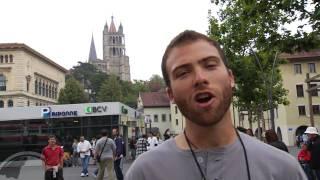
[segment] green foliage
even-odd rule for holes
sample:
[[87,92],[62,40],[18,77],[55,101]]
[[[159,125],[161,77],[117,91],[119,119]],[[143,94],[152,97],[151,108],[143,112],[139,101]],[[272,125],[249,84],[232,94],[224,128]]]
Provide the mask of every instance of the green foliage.
[[66,80],[66,83],[64,88],[60,90],[58,99],[58,103],[61,104],[70,104],[83,103],[88,102],[88,97],[85,95],[83,87],[82,87],[78,81],[73,78],[70,78]]
[[[299,19],[307,19],[311,25],[316,25],[319,21],[319,16],[315,17],[319,8],[319,3],[308,1],[312,4],[317,6],[312,14],[303,13],[307,9],[305,4],[300,4],[308,2],[304,0],[285,0],[281,1],[267,0],[214,0],[214,7],[219,9],[216,16],[209,16],[209,29],[208,33],[210,37],[216,40],[223,45],[226,54],[236,78],[235,103],[241,109],[253,112],[257,112],[261,107],[265,110],[269,109],[268,100],[268,93],[271,88],[273,103],[273,107],[277,107],[278,103],[286,105],[289,103],[286,97],[288,91],[283,88],[279,65],[285,61],[277,60],[274,65],[274,60],[277,55],[282,52],[290,52],[299,50],[315,48],[319,45],[319,28],[310,33],[304,32],[302,26],[293,32],[285,26]],[[298,10],[303,14],[297,13]]]
[[100,102],[117,102],[117,101],[121,102],[123,98],[121,87],[120,83],[117,77],[113,75],[110,75],[108,79],[103,82],[97,96],[97,100]]
[[165,83],[162,77],[158,75],[153,74],[148,83],[148,86],[151,92],[157,92],[165,89],[166,85],[165,87]]

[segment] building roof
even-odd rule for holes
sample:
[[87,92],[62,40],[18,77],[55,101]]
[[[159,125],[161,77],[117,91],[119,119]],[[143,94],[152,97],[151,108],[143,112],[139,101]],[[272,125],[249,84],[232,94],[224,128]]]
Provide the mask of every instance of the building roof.
[[116,32],[117,32],[113,19],[113,15],[111,18],[111,22],[109,32],[115,33]]
[[291,54],[287,53],[282,53],[278,56],[281,58],[288,59],[289,61],[298,60],[307,60],[316,58],[320,57],[320,49],[313,49],[315,50],[306,51],[296,52]]
[[143,106],[144,108],[149,107],[170,107],[170,101],[168,97],[166,92],[145,92],[140,94],[142,101]]
[[30,53],[35,56],[40,58],[41,59],[42,59],[49,64],[55,67],[65,73],[69,72],[68,71],[68,70],[56,63],[52,60],[43,55],[30,47],[25,44],[21,43],[0,43],[0,50],[13,50],[18,49],[23,50]]

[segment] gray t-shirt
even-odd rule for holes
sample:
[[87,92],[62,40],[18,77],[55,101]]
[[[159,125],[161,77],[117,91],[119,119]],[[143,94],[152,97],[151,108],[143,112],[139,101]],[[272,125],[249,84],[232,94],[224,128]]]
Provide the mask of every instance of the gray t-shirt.
[[[177,147],[174,138],[166,141],[156,148],[139,156],[126,173],[125,180],[163,180],[167,179],[178,180],[201,180],[201,175],[194,160],[190,150],[182,150]],[[251,179],[254,180],[307,180],[305,175],[297,160],[293,156],[289,154],[257,140],[245,134],[240,133],[241,138],[245,146],[247,153]],[[248,178],[247,168],[245,160],[244,151],[238,138],[234,143],[223,147],[205,151],[196,151],[196,155],[199,163],[205,175],[207,180],[247,180]]]
[[102,151],[101,158],[102,159],[108,159],[113,158],[113,152],[115,152],[116,148],[116,146],[114,140],[113,140],[109,138],[108,139],[104,148],[103,147],[105,142],[106,141],[106,137],[103,137],[101,138],[97,141],[96,146],[95,148],[97,153],[98,153],[98,156],[101,152],[102,148],[103,148],[103,153]]

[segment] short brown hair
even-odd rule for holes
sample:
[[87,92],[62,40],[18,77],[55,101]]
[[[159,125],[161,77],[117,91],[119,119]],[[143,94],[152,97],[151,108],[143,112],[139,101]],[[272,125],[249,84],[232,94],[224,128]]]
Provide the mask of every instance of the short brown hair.
[[273,130],[267,130],[265,134],[266,139],[267,143],[275,142],[278,141],[278,137],[275,131]]
[[170,81],[168,73],[166,67],[166,63],[169,55],[173,48],[183,45],[185,45],[194,42],[198,40],[204,40],[212,45],[217,49],[219,54],[223,61],[224,65],[228,68],[228,63],[225,55],[218,42],[210,38],[203,34],[199,33],[195,31],[189,30],[185,30],[185,31],[177,35],[169,44],[166,49],[162,59],[162,63],[161,65],[163,77],[165,82],[168,87],[170,87]]

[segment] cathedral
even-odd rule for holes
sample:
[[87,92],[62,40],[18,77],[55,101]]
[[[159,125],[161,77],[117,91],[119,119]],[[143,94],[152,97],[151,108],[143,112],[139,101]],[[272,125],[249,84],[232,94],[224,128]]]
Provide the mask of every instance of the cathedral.
[[125,43],[125,39],[123,31],[123,27],[121,23],[120,24],[117,31],[114,21],[112,16],[111,19],[111,23],[109,28],[107,21],[105,25],[103,32],[103,60],[97,58],[96,50],[95,48],[93,36],[92,37],[90,49],[88,62],[96,66],[99,71],[104,72],[108,74],[113,74],[117,76],[124,81],[130,81],[130,71],[129,58],[126,54]]

